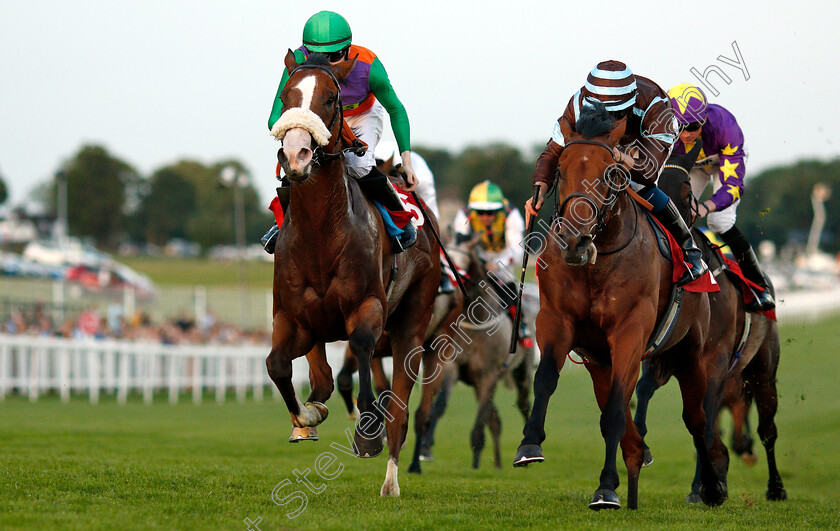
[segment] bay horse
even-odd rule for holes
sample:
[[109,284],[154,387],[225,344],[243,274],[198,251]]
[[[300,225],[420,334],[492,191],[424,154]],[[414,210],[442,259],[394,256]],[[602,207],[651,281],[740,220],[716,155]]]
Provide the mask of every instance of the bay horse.
[[[784,500],[787,496],[775,461],[775,442],[777,438],[777,428],[774,421],[778,402],[776,375],[780,354],[780,345],[776,321],[759,312],[747,314],[739,281],[733,273],[726,270],[724,263],[703,234],[694,228],[694,237],[703,252],[703,258],[715,274],[721,292],[709,293],[711,315],[707,337],[702,356],[707,378],[704,405],[706,416],[706,442],[710,446],[712,461],[725,485],[729,464],[728,451],[720,436],[718,425],[718,417],[728,390],[729,400],[746,385],[757,406],[759,414],[758,432],[766,451],[769,474],[767,500]],[[688,176],[699,151],[699,141],[692,151],[684,155],[671,157],[660,175],[660,187],[674,201],[687,223],[691,225],[691,191]],[[643,373],[637,385],[637,409],[634,422],[642,437],[647,433],[646,420],[648,404],[656,389],[665,384],[673,373],[673,361],[667,356],[660,356],[643,365]],[[696,473],[687,500],[694,503],[699,501],[700,479]],[[741,342],[749,316],[749,327],[745,346],[737,359],[735,355]],[[645,444],[645,464],[650,464],[653,459],[649,449]]]
[[[604,123],[587,138],[572,129],[566,120],[561,120],[561,131],[566,144],[558,162],[557,198],[562,197],[538,263],[539,273],[540,308],[536,321],[536,338],[542,355],[534,379],[534,403],[513,466],[545,461],[540,444],[546,439],[545,424],[548,401],[556,389],[559,373],[569,352],[575,349],[585,360],[601,413],[600,428],[607,448],[599,485],[588,505],[592,510],[620,508],[616,454],[620,442],[628,477],[627,507],[634,510],[638,505],[638,481],[643,462],[642,440],[633,423],[628,406],[639,374],[639,367],[649,339],[666,308],[672,284],[672,264],[658,253],[655,233],[626,191],[629,178],[613,158],[613,151],[626,131],[627,117],[613,123],[604,110],[586,107],[577,124],[582,131],[583,121]],[[701,464],[702,500],[709,505],[719,505],[726,499],[725,488],[712,465],[704,436],[705,424],[702,403],[707,382],[699,359],[709,320],[709,303],[706,294],[685,292],[681,312],[669,340],[661,348],[680,352],[675,368],[683,399],[683,420],[692,437]]]
[[[436,425],[444,412],[452,389],[458,380],[473,387],[478,405],[470,441],[473,454],[472,468],[479,469],[480,457],[485,445],[485,427],[489,428],[493,443],[494,466],[501,469],[501,452],[500,448],[501,420],[494,402],[495,391],[499,381],[507,377],[511,378],[517,391],[517,407],[527,422],[530,411],[530,394],[533,347],[527,348],[519,344],[515,355],[508,361],[509,339],[512,334],[512,322],[508,316],[507,305],[496,292],[490,282],[497,282],[487,274],[484,262],[478,257],[477,248],[480,243],[480,234],[473,239],[460,243],[450,249],[456,266],[466,272],[467,296],[462,307],[466,316],[470,308],[481,307],[489,319],[480,323],[463,320],[458,321],[463,350],[452,362],[444,365],[442,376],[437,387],[429,386],[429,392],[439,390],[432,406],[417,414],[418,425],[423,414],[429,419],[417,434],[414,457],[408,472],[421,472],[420,461],[430,459]],[[434,340],[427,343],[427,349],[433,351]],[[428,396],[424,388],[424,399]]]
[[[293,426],[292,441],[317,438],[314,428],[329,415],[325,403],[334,389],[332,373],[326,359],[325,343],[347,339],[361,371],[358,404],[361,414],[352,443],[355,455],[372,458],[383,451],[383,417],[387,417],[387,436],[391,442],[385,480],[379,494],[396,496],[400,494],[397,476],[399,452],[406,435],[408,416],[407,406],[414,381],[408,372],[418,372],[419,356],[408,355],[422,343],[439,283],[439,247],[428,231],[437,221],[432,217],[424,220],[416,245],[395,257],[382,219],[371,200],[364,196],[357,182],[345,173],[340,130],[343,122],[339,83],[354,67],[355,59],[331,65],[325,57],[314,54],[299,66],[290,50],[284,58],[289,77],[281,96],[284,111],[271,132],[284,143],[277,157],[291,183],[290,203],[277,240],[274,265],[272,349],[266,360],[268,373],[279,390],[290,413]],[[394,355],[394,383],[387,409],[374,401],[370,377],[371,356],[385,329]],[[307,355],[311,392],[305,404],[299,401],[292,384],[292,360]],[[392,267],[397,266],[399,273],[392,279]]]

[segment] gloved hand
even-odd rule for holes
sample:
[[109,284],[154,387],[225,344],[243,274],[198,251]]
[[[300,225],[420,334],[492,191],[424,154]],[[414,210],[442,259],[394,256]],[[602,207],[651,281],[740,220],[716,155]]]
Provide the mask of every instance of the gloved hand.
[[405,190],[409,192],[415,191],[418,181],[412,165],[410,156],[411,152],[407,150],[401,153],[402,169],[405,175],[406,186]]

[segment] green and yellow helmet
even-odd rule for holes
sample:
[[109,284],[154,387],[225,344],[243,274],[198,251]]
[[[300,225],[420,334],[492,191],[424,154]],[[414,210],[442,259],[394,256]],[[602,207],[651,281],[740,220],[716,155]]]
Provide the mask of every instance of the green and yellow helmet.
[[337,52],[350,45],[352,38],[351,28],[345,18],[337,13],[329,11],[322,11],[310,17],[305,24],[303,31],[303,45],[312,52],[323,53]]
[[500,210],[506,208],[507,202],[500,187],[491,181],[487,180],[475,186],[472,190],[469,196],[468,208],[471,210]]

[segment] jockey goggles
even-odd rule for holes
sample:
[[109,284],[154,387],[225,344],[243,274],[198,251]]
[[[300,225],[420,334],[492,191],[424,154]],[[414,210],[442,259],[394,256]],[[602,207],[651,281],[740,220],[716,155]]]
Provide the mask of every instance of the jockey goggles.
[[497,210],[475,210],[476,214],[479,216],[488,216],[495,215],[499,212],[498,208]]
[[705,121],[706,120],[699,122],[693,122],[688,124],[684,127],[684,131],[690,132],[694,132],[698,130],[704,125]]
[[349,45],[340,50],[333,52],[313,52],[307,48],[308,54],[318,53],[326,57],[330,63],[334,63],[346,59],[349,49]]

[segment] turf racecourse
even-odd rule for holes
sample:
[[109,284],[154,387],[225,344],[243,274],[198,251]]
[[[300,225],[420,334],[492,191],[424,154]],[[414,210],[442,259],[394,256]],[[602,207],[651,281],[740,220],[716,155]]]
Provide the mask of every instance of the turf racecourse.
[[[438,432],[434,462],[426,463],[421,477],[406,473],[414,438],[410,435],[400,471],[401,498],[384,500],[378,496],[387,458],[357,459],[330,448],[330,442],[346,445],[343,429],[351,426],[336,396],[330,401],[331,415],[320,430],[321,442],[287,444],[290,425],[284,405],[269,399],[259,404],[216,403],[169,405],[162,396],[152,407],[135,400],[122,407],[108,399],[94,407],[78,396],[67,405],[50,396],[34,404],[21,397],[8,397],[0,406],[0,529],[145,529],[248,529],[243,519],[248,518],[262,530],[289,528],[487,529],[506,528],[679,528],[683,529],[840,527],[840,456],[840,402],[836,384],[840,366],[840,318],[813,325],[782,328],[783,356],[779,378],[780,400],[778,461],[789,497],[784,503],[764,500],[767,476],[762,448],[757,466],[750,468],[733,458],[729,479],[730,498],[723,507],[688,506],[683,500],[694,470],[693,448],[681,420],[677,388],[673,381],[655,397],[651,407],[649,441],[656,462],[641,473],[639,511],[589,511],[586,504],[597,485],[604,452],[591,385],[583,368],[566,365],[549,409],[544,464],[516,470],[509,466],[520,438],[522,423],[514,408],[512,391],[501,388],[496,398],[503,420],[502,470],[494,469],[487,449],[478,472],[470,468],[469,434],[476,407],[471,390],[459,385]],[[272,489],[286,479],[293,483],[279,490],[278,500],[299,490],[307,494],[306,510],[292,520],[285,515],[301,505],[297,499],[282,507],[272,502]],[[338,476],[327,482],[315,476],[314,463],[327,450],[338,458],[333,464],[320,461],[321,469]],[[314,487],[324,490],[315,495],[296,480],[294,471],[308,469]],[[619,496],[626,503],[625,475],[622,464]]]

